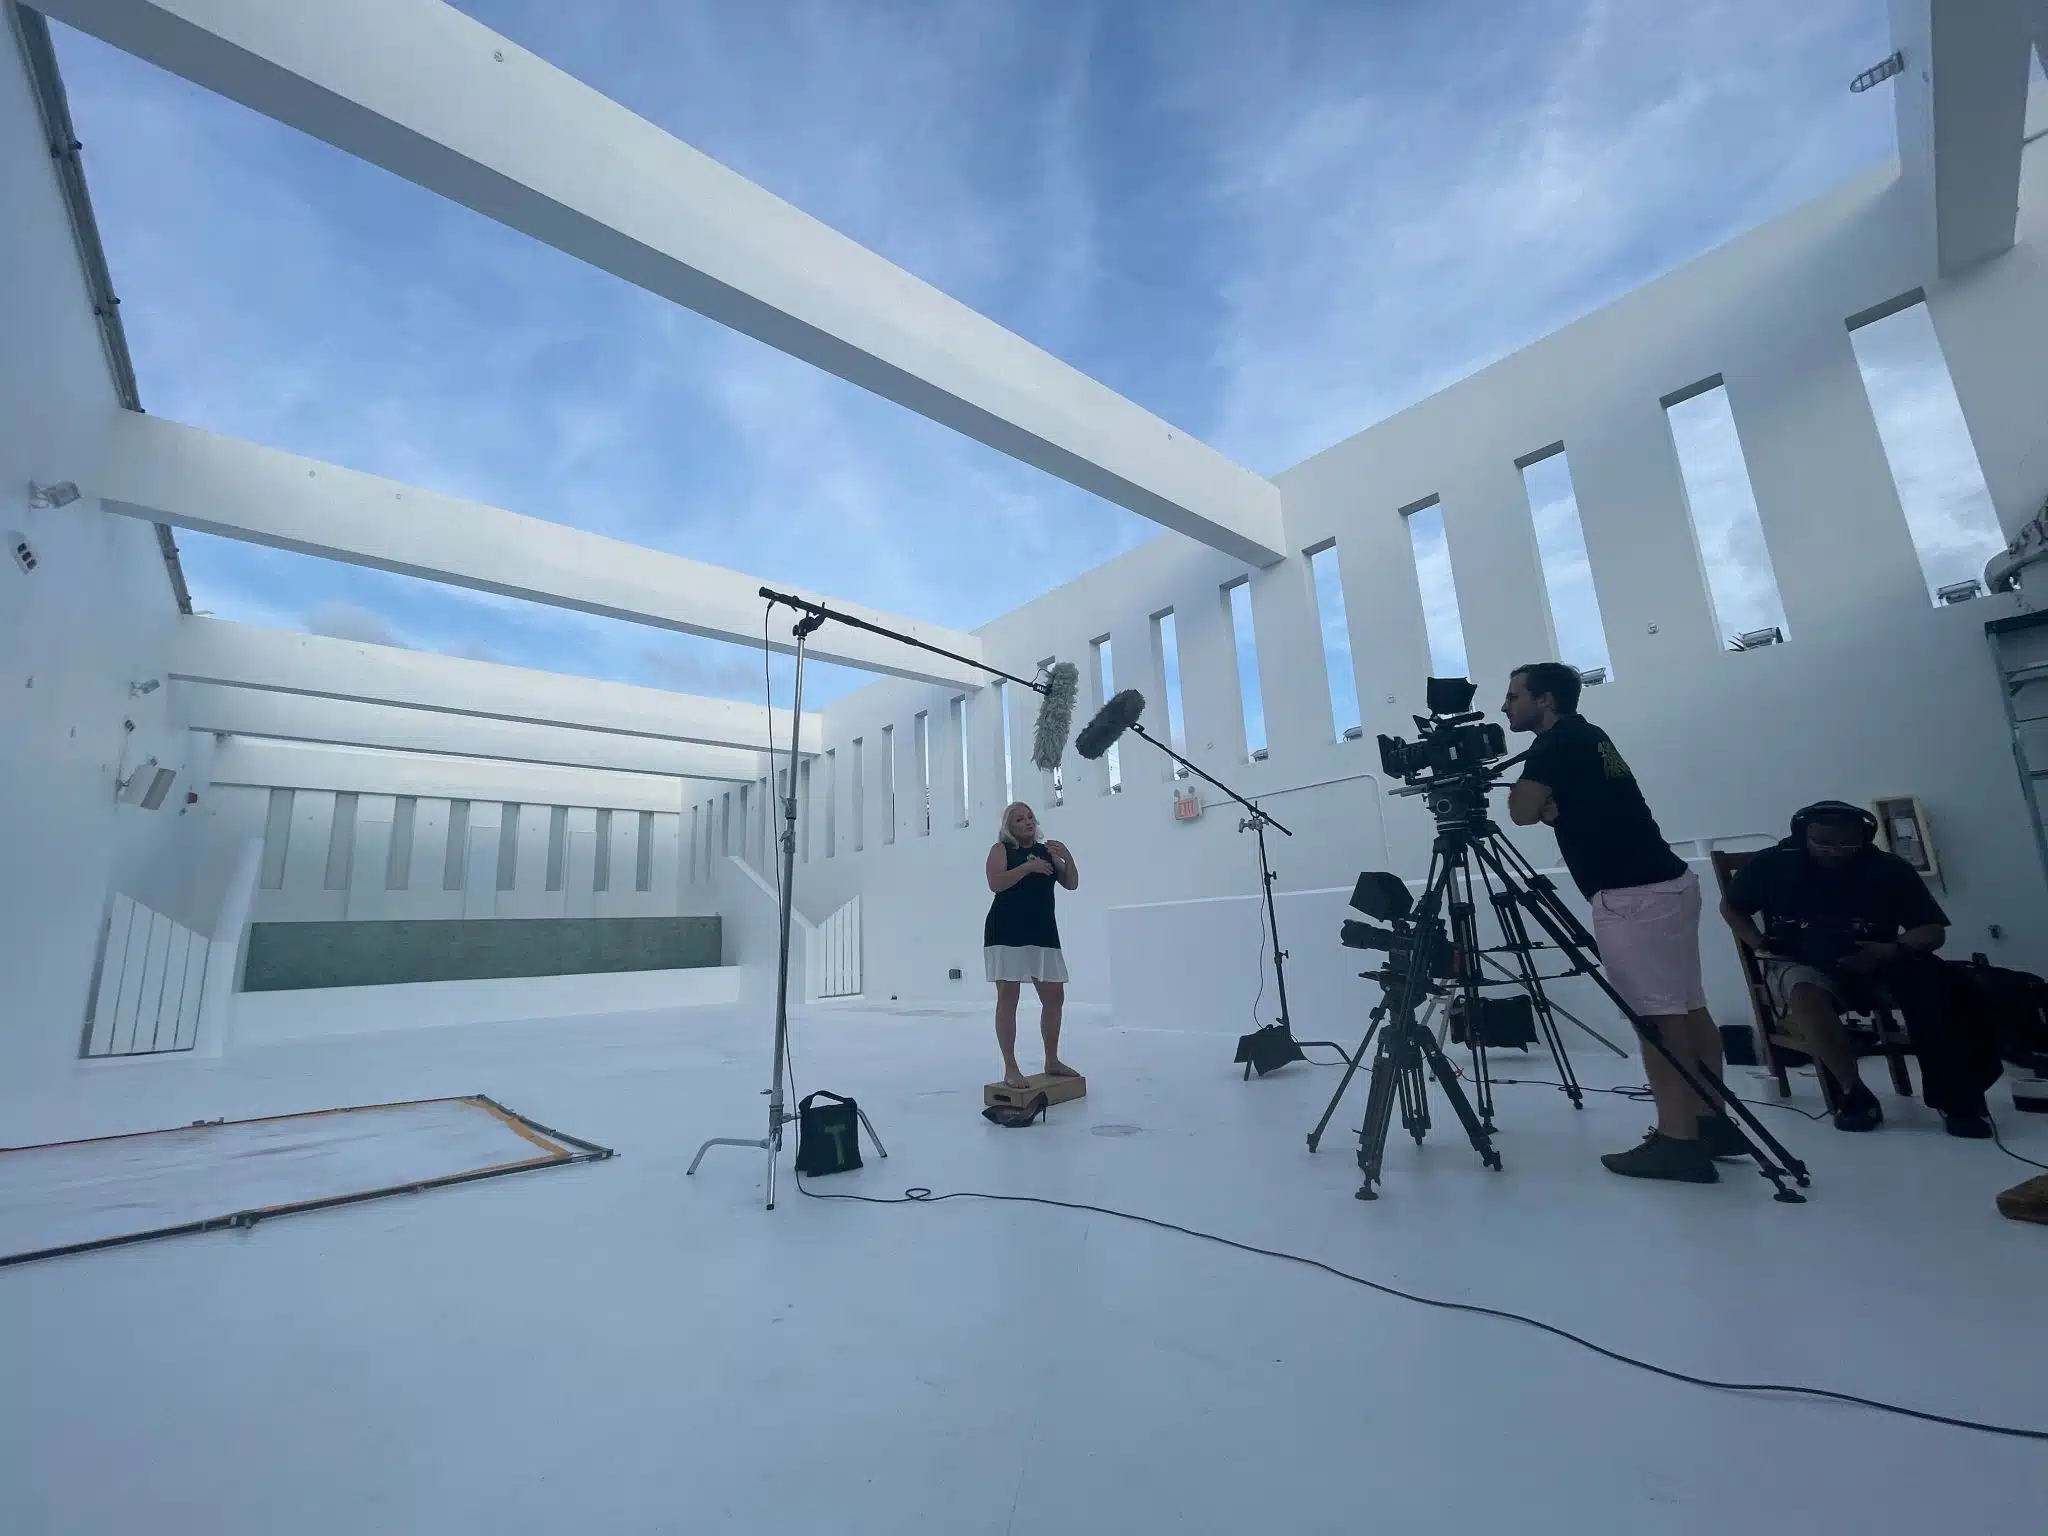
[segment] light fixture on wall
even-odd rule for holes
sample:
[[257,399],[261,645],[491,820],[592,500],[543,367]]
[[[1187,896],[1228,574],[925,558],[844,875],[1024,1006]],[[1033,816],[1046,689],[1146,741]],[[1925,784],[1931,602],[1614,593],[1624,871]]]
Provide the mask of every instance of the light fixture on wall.
[[1607,679],[1607,669],[1603,666],[1581,669],[1579,675],[1582,686],[1597,686],[1605,683]]
[[130,681],[129,692],[131,697],[146,695],[155,691],[161,686],[161,682],[158,678],[139,682]]
[[1740,633],[1731,640],[1729,648],[1733,651],[1746,651],[1784,643],[1784,638],[1781,627],[1770,626]]
[[6,536],[9,549],[15,562],[24,574],[32,574],[39,564],[39,560],[24,534],[10,529]]
[[156,810],[162,805],[176,777],[176,770],[159,766],[156,758],[151,756],[124,779],[117,781],[117,799],[120,803],[136,805],[145,810]]
[[1849,87],[1852,93],[1861,93],[1903,71],[1904,63],[1902,52],[1894,51],[1891,55],[1876,65],[1862,72],[1852,80]]
[[1970,578],[1965,580],[1949,584],[1938,588],[1935,595],[1938,602],[1945,607],[1974,599],[1982,594],[1982,584],[1977,578]]
[[62,507],[78,500],[81,495],[75,482],[63,481],[47,486],[31,481],[29,485],[29,504],[32,508],[45,509]]

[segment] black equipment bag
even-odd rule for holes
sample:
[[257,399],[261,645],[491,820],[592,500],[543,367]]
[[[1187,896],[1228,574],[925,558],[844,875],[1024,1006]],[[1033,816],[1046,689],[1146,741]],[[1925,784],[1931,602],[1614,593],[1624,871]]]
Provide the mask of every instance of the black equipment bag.
[[1977,953],[1969,964],[1951,962],[1952,971],[1968,983],[1965,1002],[1995,1031],[2002,1059],[2016,1066],[2037,1068],[2048,1056],[2048,981],[2031,973],[1989,965],[1987,956]]
[[[863,1167],[859,1144],[859,1112],[855,1100],[820,1089],[805,1096],[798,1105],[798,1142],[795,1166],[797,1174],[819,1176]],[[820,1105],[819,1100],[832,1101]]]

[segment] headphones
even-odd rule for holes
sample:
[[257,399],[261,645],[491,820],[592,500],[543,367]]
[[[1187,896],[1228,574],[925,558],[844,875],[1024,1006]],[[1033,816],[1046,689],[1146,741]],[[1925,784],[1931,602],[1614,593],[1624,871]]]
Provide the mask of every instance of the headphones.
[[1792,816],[1790,826],[1791,837],[1794,843],[1803,845],[1807,828],[1814,820],[1829,819],[1853,820],[1863,828],[1866,842],[1874,842],[1879,828],[1878,818],[1865,808],[1837,800],[1822,800],[1803,807]]

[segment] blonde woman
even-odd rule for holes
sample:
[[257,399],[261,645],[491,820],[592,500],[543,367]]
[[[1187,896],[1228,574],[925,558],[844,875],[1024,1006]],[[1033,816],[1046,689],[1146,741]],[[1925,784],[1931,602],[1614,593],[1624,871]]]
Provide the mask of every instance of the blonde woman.
[[1005,1085],[1018,1088],[1028,1086],[1015,1054],[1017,1012],[1022,982],[1033,982],[1039,998],[1046,1074],[1057,1076],[1079,1076],[1057,1054],[1067,973],[1054,914],[1054,884],[1069,890],[1078,888],[1078,871],[1072,856],[1060,841],[1040,842],[1038,821],[1030,805],[1020,802],[1005,807],[998,842],[990,848],[985,863],[986,882],[994,895],[984,926],[986,978],[996,985],[996,1038],[1003,1057]]

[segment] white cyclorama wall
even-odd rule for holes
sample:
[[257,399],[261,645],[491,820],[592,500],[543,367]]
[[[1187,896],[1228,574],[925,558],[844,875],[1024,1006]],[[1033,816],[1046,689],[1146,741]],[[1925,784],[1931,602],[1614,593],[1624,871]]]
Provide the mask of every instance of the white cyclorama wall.
[[[179,813],[197,765],[186,763],[184,731],[167,714],[169,687],[131,697],[129,684],[163,677],[158,661],[177,606],[154,531],[147,524],[105,516],[88,500],[49,510],[28,506],[28,485],[86,478],[78,455],[85,430],[118,404],[54,169],[12,27],[0,25],[0,430],[0,531],[26,535],[38,564],[26,574],[11,556],[0,560],[0,966],[0,1078],[15,1083],[64,1068],[79,1054],[98,934],[110,890],[117,882],[185,926],[209,932],[219,909],[193,899],[177,849],[192,827]],[[155,812],[116,804],[116,773],[152,755],[180,773],[169,799]]]
[[[2039,452],[2039,401],[2048,400],[2048,144],[2028,148],[2017,249],[1948,284],[1920,265],[1891,169],[1873,173],[1701,258],[1281,475],[1291,557],[1250,577],[1269,756],[1248,761],[1224,588],[1247,570],[1183,540],[1160,537],[982,629],[989,658],[1024,672],[1045,655],[1085,661],[1090,640],[1110,635],[1122,685],[1147,694],[1146,724],[1166,734],[1152,616],[1174,610],[1190,757],[1223,780],[1259,798],[1298,835],[1271,838],[1280,891],[1346,889],[1361,868],[1422,874],[1431,827],[1418,803],[1383,793],[1373,735],[1410,734],[1430,666],[1413,557],[1398,508],[1440,496],[1479,705],[1496,712],[1511,667],[1556,655],[1519,458],[1563,441],[1613,659],[1613,681],[1587,692],[1584,711],[1614,735],[1673,842],[1756,847],[1806,801],[1917,794],[1928,809],[1947,885],[1935,891],[1953,920],[1947,953],[2048,969],[2048,893],[2023,809],[1983,622],[2022,609],[2021,594],[1931,608],[1850,342],[1847,319],[1923,289],[2003,524],[2011,534],[2048,494],[2048,456]],[[854,853],[849,804],[838,806],[838,849],[798,865],[797,907],[816,918],[858,890],[864,897],[867,995],[925,998],[982,994],[979,926],[989,900],[981,870],[1003,797],[992,693],[970,699],[970,826],[954,826],[948,692],[890,680],[826,706],[826,740],[849,783],[854,740],[864,742],[865,851]],[[1199,821],[1172,820],[1170,763],[1141,740],[1122,742],[1123,793],[1108,794],[1106,768],[1067,755],[1064,807],[1027,759],[1036,697],[1013,688],[1014,784],[1078,858],[1083,885],[1058,899],[1077,1000],[1109,1000],[1110,907],[1258,893],[1256,854],[1232,807],[1208,790]],[[1724,380],[1788,617],[1788,645],[1730,654],[1716,630],[1663,400],[1717,374]],[[1305,551],[1336,539],[1363,716],[1363,740],[1336,741]],[[933,724],[933,833],[922,836],[910,721],[923,710]],[[1282,934],[1298,966],[1337,943],[1326,913]],[[887,842],[879,742],[895,726],[898,827]],[[1717,968],[1726,949],[1709,880],[1704,952]],[[1549,831],[1511,832],[1539,867],[1557,861]],[[1203,1027],[1234,1028],[1245,1010],[1234,993]],[[1741,1022],[1747,1010],[1716,983],[1724,1022]]]

